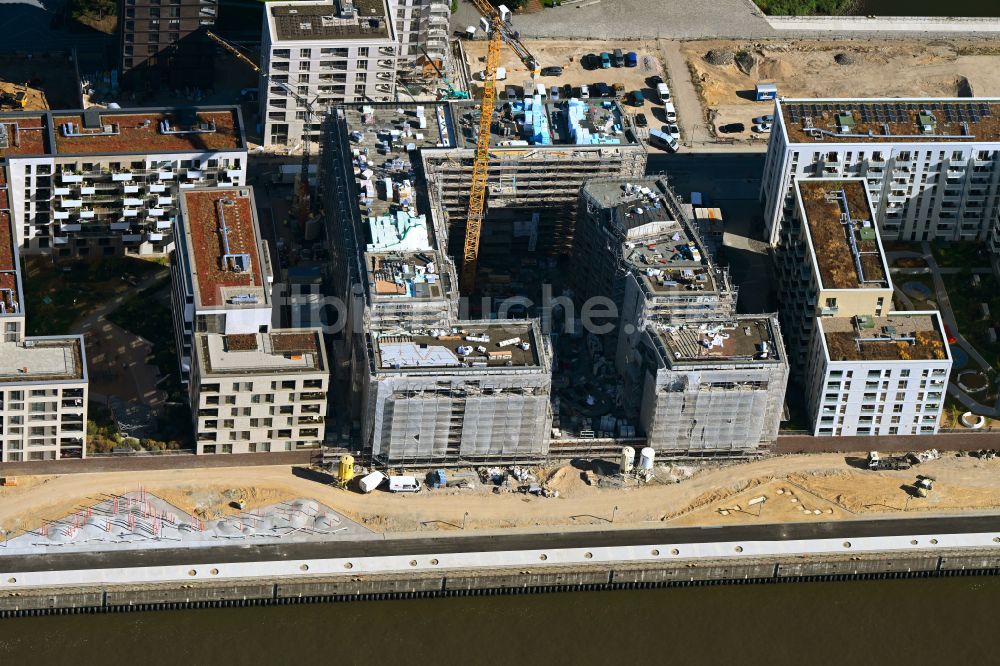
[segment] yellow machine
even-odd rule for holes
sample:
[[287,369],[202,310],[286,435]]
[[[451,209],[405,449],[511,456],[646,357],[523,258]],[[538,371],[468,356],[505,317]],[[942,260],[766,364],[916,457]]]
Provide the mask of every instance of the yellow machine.
[[338,478],[341,486],[346,486],[355,476],[355,458],[349,454],[345,454],[340,457],[338,467]]
[[539,72],[539,63],[524,46],[510,27],[500,10],[485,0],[471,0],[477,9],[491,24],[484,76],[484,86],[468,207],[461,281],[461,290],[470,295],[475,287],[481,229],[484,217],[489,168],[489,153],[492,118],[495,104],[496,86],[496,73],[500,60],[501,42],[506,42],[533,75]]

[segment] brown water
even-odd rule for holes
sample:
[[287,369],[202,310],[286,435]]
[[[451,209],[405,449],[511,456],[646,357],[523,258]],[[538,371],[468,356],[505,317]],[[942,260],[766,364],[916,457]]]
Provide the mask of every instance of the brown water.
[[983,665],[997,662],[994,628],[1000,577],[863,582],[762,585],[332,604],[240,609],[219,609],[111,615],[67,616],[0,620],[0,664],[113,666],[285,664],[439,664],[502,664],[506,666],[652,663],[668,665],[732,664],[803,665]]
[[853,14],[858,15],[903,16],[940,16],[971,17],[982,16],[995,17],[1000,16],[1000,3],[996,0],[951,0],[945,3],[938,0],[859,0]]

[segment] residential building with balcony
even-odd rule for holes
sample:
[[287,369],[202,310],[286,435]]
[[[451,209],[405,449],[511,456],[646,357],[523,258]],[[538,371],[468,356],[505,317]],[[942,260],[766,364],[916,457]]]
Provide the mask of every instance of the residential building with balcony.
[[426,56],[433,60],[445,61],[450,57],[449,46],[450,20],[451,16],[450,3],[445,0],[390,0],[390,8],[394,17],[399,46],[398,54],[400,66],[413,67]]
[[[318,2],[272,2],[265,6],[260,68],[270,76],[260,82],[260,99],[264,146],[301,147],[305,135],[318,144],[323,118],[331,105],[347,102],[388,101],[394,99],[397,61],[399,49],[392,11],[385,0],[327,0]],[[306,103],[299,100],[307,100],[312,109],[311,115]]]
[[203,28],[213,26],[217,20],[218,0],[118,0],[119,60],[124,84],[135,89],[168,86],[180,88],[212,86],[214,73],[212,67],[214,47],[203,34]]
[[0,160],[0,328],[0,463],[87,457],[85,445],[88,391],[88,377],[83,336],[25,336],[25,302],[18,248],[11,224],[6,167]]
[[241,116],[238,107],[202,107],[187,109],[104,110],[0,113],[0,150],[9,171],[9,205],[13,221],[16,244],[27,252],[45,253],[60,257],[98,257],[123,253],[135,255],[166,255],[173,247],[172,231],[178,210],[178,193],[198,187],[231,187],[245,185],[247,150]]
[[1000,100],[978,98],[883,99],[781,99],[777,100],[760,196],[765,205],[765,233],[771,244],[778,244],[781,223],[795,207],[794,181],[810,178],[863,178],[876,214],[874,220],[885,240],[916,241],[940,241],[986,240],[991,237],[1000,207]]

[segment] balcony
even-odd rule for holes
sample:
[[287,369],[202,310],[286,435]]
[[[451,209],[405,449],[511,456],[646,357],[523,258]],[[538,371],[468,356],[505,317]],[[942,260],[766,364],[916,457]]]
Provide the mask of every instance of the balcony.
[[186,171],[186,177],[190,179],[198,179],[204,177],[204,173],[202,170],[188,169]]
[[141,198],[131,197],[125,197],[123,200],[123,205],[128,206],[140,206],[143,204],[143,200]]
[[156,220],[155,225],[157,230],[164,230],[172,228],[172,220]]
[[164,238],[164,234],[160,233],[153,232],[149,232],[147,235],[148,240],[152,242],[161,242]]
[[113,181],[118,182],[122,182],[131,181],[133,178],[133,174],[130,172],[117,172],[111,174]]
[[171,171],[160,171],[156,173],[156,177],[161,180],[170,180],[175,178],[175,174]]
[[82,207],[83,203],[82,199],[62,199],[59,204],[64,208],[78,208]]
[[67,233],[70,232],[76,232],[82,230],[82,225],[77,223],[61,223],[59,226],[61,232]]
[[131,222],[126,222],[121,221],[117,222],[112,222],[110,225],[110,229],[113,231],[121,231],[128,230],[131,226]]
[[95,216],[95,210],[81,210],[79,214],[80,218],[85,219],[93,219]]
[[147,187],[151,193],[161,193],[166,191],[166,186],[161,184],[151,184]]
[[139,211],[136,209],[124,209],[122,212],[123,217],[137,217]]
[[134,194],[140,192],[140,187],[137,185],[124,185],[123,188],[125,194]]
[[131,233],[129,234],[122,234],[121,238],[123,242],[142,242],[142,234],[137,234]]
[[70,195],[71,191],[69,187],[56,187],[52,190],[55,196],[65,196]]
[[60,175],[62,183],[81,183],[83,180],[83,176],[80,174],[71,174],[63,171]]
[[241,170],[235,169],[228,169],[224,172],[228,177],[235,180],[241,177],[243,173]]
[[93,186],[82,186],[80,189],[80,195],[94,195],[96,192],[96,188]]
[[53,211],[53,215],[54,219],[59,220],[69,219],[71,214],[67,211],[61,211],[57,210]]
[[169,196],[161,196],[157,198],[157,205],[171,205],[173,202],[173,198]]
[[164,215],[165,213],[164,209],[160,208],[152,208],[147,210],[147,214],[152,217],[159,217]]

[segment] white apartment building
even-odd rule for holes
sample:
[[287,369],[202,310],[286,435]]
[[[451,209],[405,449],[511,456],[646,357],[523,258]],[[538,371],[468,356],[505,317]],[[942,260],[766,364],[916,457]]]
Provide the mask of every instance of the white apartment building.
[[[264,14],[261,66],[271,79],[261,78],[260,98],[264,145],[299,148],[307,131],[312,141],[319,141],[323,116],[331,105],[345,102],[390,101],[394,98],[398,47],[396,29],[387,0],[326,0],[319,2],[281,2],[267,3]],[[314,112],[310,120],[307,106],[300,99],[308,100]]]
[[445,61],[449,58],[450,4],[447,0],[390,0],[390,7],[395,18],[395,24],[399,45],[399,66],[413,67],[425,54],[432,59]]
[[66,336],[26,337],[23,289],[18,250],[11,225],[5,164],[0,158],[0,324],[2,331],[0,342],[0,463],[87,457],[85,445],[88,390],[88,379],[83,336]]
[[951,359],[938,312],[891,312],[893,287],[865,180],[860,178],[798,179],[794,184],[795,207],[784,217],[775,256],[781,291],[782,315],[792,367],[804,393],[806,410],[815,435],[894,435],[931,434],[937,431]]
[[817,436],[886,435],[924,435],[937,433],[943,408],[952,361],[939,313],[929,312],[891,312],[881,317],[862,315],[854,317],[819,318],[810,351],[810,370],[806,380],[809,413],[813,421],[813,434]]
[[778,435],[789,372],[777,319],[773,315],[738,316],[725,321],[707,321],[672,326],[657,322],[647,327],[634,348],[630,350],[626,370],[629,382],[641,395],[640,421],[649,446],[662,453],[689,454],[741,454],[774,441]]
[[1000,209],[1000,99],[942,98],[937,99],[781,99],[777,100],[760,196],[765,204],[766,236],[773,245],[778,242],[781,221],[794,206],[793,183],[799,179],[819,177],[863,177],[876,213],[875,221],[885,239],[909,241],[941,240],[952,241],[989,239]]
[[151,255],[166,254],[172,247],[172,228],[177,212],[177,192],[196,187],[228,187],[245,185],[247,150],[241,115],[237,107],[200,107],[185,110],[159,109],[22,112],[0,114],[0,153],[6,160],[9,176],[9,200],[16,245],[26,251],[65,256],[97,257],[119,254]]
[[172,266],[174,285],[172,293],[176,338],[183,379],[187,381],[194,422],[197,453],[244,453],[293,450],[318,447],[324,438],[329,372],[320,328],[272,329],[272,274],[267,245],[261,240],[252,188],[192,189],[182,194]]

